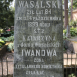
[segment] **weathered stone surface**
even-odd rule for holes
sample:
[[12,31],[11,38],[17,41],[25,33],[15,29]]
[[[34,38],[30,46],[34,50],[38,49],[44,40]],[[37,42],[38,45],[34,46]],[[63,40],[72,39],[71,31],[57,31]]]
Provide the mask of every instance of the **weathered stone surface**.
[[14,34],[15,39],[14,44],[14,77],[63,77],[63,44],[63,38],[62,33],[63,35],[62,22],[62,0],[16,0],[15,7],[15,25],[14,30],[15,36]]
[[67,53],[75,53],[73,43],[72,42],[68,40],[64,40],[64,48],[65,48]]

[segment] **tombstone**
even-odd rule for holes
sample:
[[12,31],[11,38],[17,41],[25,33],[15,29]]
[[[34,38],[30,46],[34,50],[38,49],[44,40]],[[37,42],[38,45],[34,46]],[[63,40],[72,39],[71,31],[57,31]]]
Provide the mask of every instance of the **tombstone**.
[[14,68],[14,77],[63,77],[63,35],[62,37],[63,33],[62,14],[62,0],[16,0],[15,3],[15,18],[14,35]]
[[66,37],[69,38],[71,37],[70,32],[70,26],[68,24],[67,27]]

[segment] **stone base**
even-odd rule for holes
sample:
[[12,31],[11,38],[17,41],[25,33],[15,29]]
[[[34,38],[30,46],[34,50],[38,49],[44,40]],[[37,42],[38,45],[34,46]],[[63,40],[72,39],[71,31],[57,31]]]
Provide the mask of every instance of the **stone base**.
[[71,38],[71,35],[70,34],[66,34],[67,39],[68,38]]

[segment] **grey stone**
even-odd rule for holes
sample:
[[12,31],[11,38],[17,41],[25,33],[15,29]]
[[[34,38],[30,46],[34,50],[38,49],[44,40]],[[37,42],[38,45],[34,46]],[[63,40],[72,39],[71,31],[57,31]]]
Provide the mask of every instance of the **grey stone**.
[[64,48],[65,48],[67,53],[75,53],[74,48],[72,42],[68,40],[64,40]]
[[15,39],[14,44],[14,77],[63,77],[63,44],[63,33],[62,12],[62,0],[16,0],[15,3],[15,18],[14,35]]
[[66,37],[69,38],[71,37],[70,31],[70,27],[71,26],[67,25],[67,30]]

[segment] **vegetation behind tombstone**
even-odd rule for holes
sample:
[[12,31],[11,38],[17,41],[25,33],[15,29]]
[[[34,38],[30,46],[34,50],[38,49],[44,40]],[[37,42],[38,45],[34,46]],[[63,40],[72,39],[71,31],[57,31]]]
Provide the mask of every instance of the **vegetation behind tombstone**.
[[[72,27],[71,26],[70,31],[71,36],[77,36],[77,26],[76,28]],[[67,38],[65,37],[66,35],[67,30],[65,30],[67,29],[63,30],[63,38]]]
[[69,26],[71,26],[76,27],[77,23],[77,19],[76,21],[73,20],[69,22]]
[[11,10],[13,9],[8,6],[10,6],[10,2],[14,1],[12,0],[0,0],[0,26],[1,28],[5,28],[7,25],[9,27],[14,25],[14,10]]
[[[77,7],[77,0],[73,0],[73,9],[76,9]],[[69,8],[70,10],[71,8],[71,4]],[[71,0],[68,1],[71,2]]]
[[[73,0],[73,10],[77,9],[77,0]],[[71,3],[70,2],[72,1],[70,0],[68,0],[69,2],[70,3],[69,8],[68,11],[69,9],[69,18],[71,15]],[[71,22],[73,22],[72,20]]]
[[0,49],[5,43],[5,41],[0,38]]

